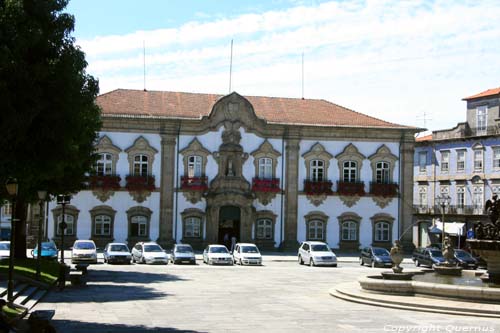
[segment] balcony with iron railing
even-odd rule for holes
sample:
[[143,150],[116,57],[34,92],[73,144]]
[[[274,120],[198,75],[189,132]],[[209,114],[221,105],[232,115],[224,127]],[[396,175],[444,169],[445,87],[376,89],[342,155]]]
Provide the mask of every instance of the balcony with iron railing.
[[[483,206],[477,205],[450,205],[444,207],[444,213],[448,215],[483,215],[485,214]],[[436,215],[442,214],[442,207],[438,205],[413,205],[413,213],[416,214],[438,214]]]
[[108,175],[90,175],[88,178],[88,187],[92,190],[98,189],[107,190],[116,190],[120,189],[120,182],[121,178],[119,176],[112,174]]
[[382,183],[370,182],[370,194],[375,195],[373,196],[389,197],[393,197],[397,196],[398,192],[398,184],[396,183]]
[[364,182],[351,182],[337,181],[337,192],[339,195],[348,196],[364,196],[365,194],[364,186],[365,186]]
[[208,177],[204,176],[194,177],[182,176],[181,179],[181,189],[187,190],[200,191],[206,191],[208,188]]
[[126,178],[126,186],[127,190],[132,191],[139,191],[143,190],[152,191],[155,189],[155,177],[152,175],[128,175]]
[[315,195],[324,194],[329,195],[333,194],[332,188],[333,184],[331,181],[320,181],[304,180],[304,192],[309,195]]
[[253,178],[252,181],[252,191],[257,192],[280,192],[280,179],[278,178],[265,179],[257,178]]

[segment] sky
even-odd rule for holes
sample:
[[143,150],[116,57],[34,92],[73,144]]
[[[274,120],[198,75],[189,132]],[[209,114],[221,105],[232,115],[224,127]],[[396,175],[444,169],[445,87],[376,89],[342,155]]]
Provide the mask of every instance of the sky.
[[[395,123],[434,130],[451,128],[465,120],[466,103],[462,98],[493,88],[500,87],[500,23],[500,0],[467,1],[361,0],[346,1],[290,0],[71,0],[65,11],[75,16],[75,39],[86,55],[88,73],[99,79],[101,94],[121,88],[225,94],[234,91],[242,95],[324,99],[362,113]],[[230,85],[231,41],[233,41],[231,86]]]

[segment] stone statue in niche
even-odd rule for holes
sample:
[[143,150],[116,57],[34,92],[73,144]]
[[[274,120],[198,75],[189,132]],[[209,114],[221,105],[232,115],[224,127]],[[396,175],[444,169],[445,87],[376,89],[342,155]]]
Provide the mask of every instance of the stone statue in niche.
[[225,129],[222,134],[222,140],[224,144],[239,144],[239,143],[241,139],[241,135],[238,129],[240,124],[236,123],[232,123],[226,122],[224,125]]
[[233,162],[231,158],[228,159],[227,176],[231,176],[229,177],[235,176],[233,168]]

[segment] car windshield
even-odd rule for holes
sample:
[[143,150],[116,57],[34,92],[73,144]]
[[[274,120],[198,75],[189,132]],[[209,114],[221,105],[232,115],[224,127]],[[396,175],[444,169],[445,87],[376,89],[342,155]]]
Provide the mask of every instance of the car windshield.
[[244,253],[259,253],[259,251],[257,247],[255,246],[242,246],[241,248],[241,252]]
[[127,246],[123,244],[118,244],[116,245],[112,245],[109,247],[109,251],[120,252],[129,252],[129,250]]
[[162,248],[158,245],[145,245],[144,247],[144,251],[147,252],[163,252]]
[[210,253],[228,253],[228,250],[224,247],[211,247],[209,250]]
[[189,246],[177,246],[175,250],[176,252],[183,253],[189,253],[193,252],[191,247]]
[[320,251],[324,252],[325,251],[329,251],[329,250],[328,246],[327,246],[323,244],[320,244],[316,245],[312,245],[311,247],[312,251]]
[[455,250],[455,256],[459,258],[467,259],[472,258],[471,254],[467,252],[458,250]]
[[390,255],[388,251],[386,249],[380,248],[373,248],[373,251],[374,255],[381,256],[388,256]]
[[78,242],[74,244],[74,249],[80,249],[91,250],[95,249],[95,244],[91,242]]
[[0,243],[0,250],[9,250],[10,248],[9,243]]
[[56,247],[54,243],[42,243],[42,250],[56,250]]
[[432,250],[430,251],[431,255],[431,256],[436,257],[442,257],[442,252],[439,250]]

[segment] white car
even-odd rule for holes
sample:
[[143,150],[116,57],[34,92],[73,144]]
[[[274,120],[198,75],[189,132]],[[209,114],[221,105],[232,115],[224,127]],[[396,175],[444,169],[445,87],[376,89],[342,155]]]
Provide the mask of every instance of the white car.
[[249,243],[236,243],[233,253],[233,262],[242,265],[262,265],[262,256],[258,248],[255,244]]
[[72,250],[72,254],[71,261],[73,264],[84,263],[89,263],[97,264],[97,249],[94,241],[90,240],[76,240],[73,245]]
[[0,241],[0,260],[9,258],[10,256],[10,241]]
[[139,242],[133,247],[132,252],[132,262],[144,263],[149,264],[163,264],[168,265],[169,257],[162,247],[158,244],[154,242]]
[[330,266],[337,267],[337,260],[336,256],[326,243],[317,241],[306,241],[301,244],[298,251],[298,261],[301,265],[305,263],[311,266],[321,265],[322,266]]
[[209,245],[204,249],[203,256],[203,262],[210,265],[215,264],[224,264],[233,265],[233,259],[226,246],[222,245]]
[[131,254],[129,249],[127,245],[123,243],[108,243],[105,247],[103,253],[104,263],[119,263],[130,264],[131,260]]

